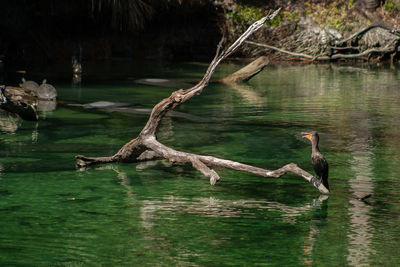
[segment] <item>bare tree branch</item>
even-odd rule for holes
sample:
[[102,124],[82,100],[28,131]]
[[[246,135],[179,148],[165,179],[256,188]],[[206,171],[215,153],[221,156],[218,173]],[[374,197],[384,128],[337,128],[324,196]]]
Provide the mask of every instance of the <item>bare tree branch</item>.
[[301,53],[292,52],[282,49],[269,45],[255,42],[251,41],[246,41],[246,43],[260,47],[261,47],[273,50],[296,57],[309,59],[313,59],[313,56]]
[[[342,59],[357,59],[362,58],[366,60],[373,54],[379,54],[383,55],[388,54],[394,54],[398,52],[399,40],[400,35],[399,31],[382,23],[378,24],[371,25],[362,29],[345,39],[339,41],[335,41],[333,45],[329,47],[330,53],[324,52],[317,56],[300,53],[293,52],[269,45],[250,41],[246,41],[246,43],[256,46],[265,48],[269,49],[298,58],[302,58],[313,61],[328,61]],[[355,47],[349,46],[344,48],[343,45],[350,41],[360,37],[365,34],[369,31],[376,28],[381,28],[388,31],[391,34],[396,36],[395,41],[391,41],[383,47],[376,47],[368,49],[359,53],[345,54],[344,55],[343,51],[355,51],[353,50],[361,51],[360,47]]]
[[336,42],[335,43],[336,46],[339,46],[344,44],[351,40],[356,38],[364,34],[372,29],[377,28],[381,28],[385,29],[391,33],[397,36],[400,36],[399,32],[398,30],[388,26],[388,25],[381,23],[377,24],[374,24],[364,28],[353,34],[347,38]]
[[82,167],[95,164],[111,162],[141,161],[159,158],[167,159],[171,162],[186,163],[191,163],[193,167],[209,178],[211,184],[215,184],[220,178],[218,174],[208,166],[223,167],[247,172],[267,177],[277,178],[287,173],[293,173],[298,175],[310,182],[322,193],[330,193],[322,184],[317,183],[312,175],[300,168],[294,163],[288,164],[276,170],[269,170],[229,160],[218,158],[211,156],[200,155],[178,151],[162,144],[156,139],[156,134],[164,116],[177,106],[187,101],[197,94],[200,94],[209,81],[219,63],[237,49],[251,34],[259,29],[266,21],[274,18],[278,13],[280,8],[270,15],[263,18],[251,25],[246,32],[241,35],[231,46],[222,51],[222,46],[223,40],[219,43],[217,52],[201,81],[193,87],[186,90],[181,89],[173,92],[170,96],[162,100],[154,107],[146,124],[138,136],[123,146],[115,155],[108,157],[94,157],[76,156],[76,163],[78,167]]
[[220,179],[219,175],[213,170],[208,167],[197,157],[193,156],[189,156],[190,161],[192,162],[192,166],[198,170],[205,176],[210,178],[210,184],[213,185]]
[[395,47],[374,48],[368,49],[360,53],[356,54],[334,54],[330,56],[323,55],[317,56],[313,56],[301,53],[292,52],[272,46],[270,45],[258,43],[250,41],[246,41],[246,43],[260,47],[264,47],[265,48],[274,50],[284,54],[287,54],[295,57],[308,59],[314,61],[325,61],[343,59],[347,59],[366,58],[370,55],[374,53],[380,54],[384,54],[397,52]]

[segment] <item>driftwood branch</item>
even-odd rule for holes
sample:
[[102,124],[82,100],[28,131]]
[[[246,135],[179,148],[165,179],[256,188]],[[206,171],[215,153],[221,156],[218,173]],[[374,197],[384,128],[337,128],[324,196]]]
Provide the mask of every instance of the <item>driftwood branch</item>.
[[288,55],[297,58],[301,58],[312,61],[331,61],[343,59],[363,59],[368,60],[371,55],[376,54],[393,54],[398,52],[399,39],[383,47],[376,47],[368,49],[358,53],[354,53],[346,54],[342,52],[349,51],[358,51],[362,50],[358,47],[347,46],[349,47],[343,47],[343,45],[351,41],[356,39],[365,34],[369,31],[376,28],[381,28],[388,31],[391,34],[396,36],[397,38],[400,37],[399,31],[384,24],[375,24],[364,28],[345,39],[340,41],[336,41],[333,45],[329,47],[330,51],[329,53],[325,52],[319,55],[311,55],[303,53],[299,53],[293,52],[273,46],[266,44],[259,43],[251,41],[246,41],[246,43],[252,45],[265,48],[276,51],[280,53]]
[[213,185],[220,179],[219,175],[213,170],[211,169],[205,164],[196,156],[189,156],[190,161],[192,162],[192,166],[198,170],[205,176],[210,178],[210,184]]
[[291,52],[286,50],[269,45],[255,42],[251,41],[246,41],[247,44],[251,44],[252,45],[269,49],[274,50],[281,53],[290,55],[291,56],[302,58],[311,59],[309,60],[313,59],[313,56],[302,53]]
[[232,74],[226,77],[219,80],[219,82],[226,83],[237,83],[247,81],[260,72],[269,62],[268,58],[264,56],[261,56],[244,67]]
[[380,24],[374,24],[364,28],[353,34],[348,37],[348,38],[335,42],[335,45],[338,46],[342,45],[364,34],[372,29],[377,28],[381,28],[386,30],[390,33],[400,37],[399,31],[382,23],[378,23]]
[[314,61],[326,61],[342,59],[350,59],[363,58],[367,59],[367,57],[373,53],[381,54],[392,53],[397,51],[390,47],[378,48],[373,48],[369,49],[357,54],[334,54],[330,56],[323,55],[317,56],[312,56],[307,54],[301,53],[292,52],[272,46],[266,44],[258,43],[250,41],[246,41],[246,43],[260,47],[262,47],[277,51],[284,54],[299,58],[303,58],[308,59]]
[[205,176],[209,178],[211,184],[215,184],[220,178],[216,171],[209,167],[220,167],[247,172],[266,177],[278,178],[287,173],[293,173],[298,175],[310,182],[322,193],[329,193],[329,191],[310,174],[303,170],[293,163],[288,164],[276,170],[269,170],[233,161],[215,157],[184,152],[176,150],[164,145],[157,140],[156,134],[162,120],[165,115],[179,105],[187,101],[196,95],[200,94],[209,81],[219,63],[237,49],[251,34],[259,29],[266,21],[274,18],[278,14],[279,9],[273,13],[259,20],[249,27],[231,46],[226,49],[222,49],[223,39],[218,46],[217,52],[201,81],[193,87],[186,90],[181,89],[173,92],[170,96],[162,100],[154,107],[146,124],[138,136],[123,146],[115,155],[108,157],[87,157],[80,155],[76,156],[76,163],[78,167],[83,167],[95,164],[114,162],[141,161],[163,158],[173,162],[190,164]]

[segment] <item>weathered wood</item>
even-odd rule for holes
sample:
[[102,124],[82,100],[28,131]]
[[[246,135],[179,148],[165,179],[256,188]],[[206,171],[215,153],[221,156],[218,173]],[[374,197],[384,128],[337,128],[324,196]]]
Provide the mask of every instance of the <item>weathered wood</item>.
[[[269,45],[255,42],[251,41],[246,41],[247,44],[251,44],[252,45],[269,49],[274,50],[281,53],[300,58],[313,59],[313,56],[302,53],[291,52],[286,50],[282,49]],[[321,57],[318,58],[321,59]]]
[[276,178],[290,172],[297,174],[309,181],[322,193],[330,192],[322,185],[314,182],[313,176],[300,168],[294,163],[288,164],[276,170],[269,170],[229,160],[218,158],[211,156],[199,155],[175,150],[158,142],[156,135],[159,127],[165,115],[179,105],[189,100],[194,96],[200,94],[205,87],[209,82],[219,63],[237,49],[251,34],[259,29],[266,21],[274,18],[278,14],[279,9],[273,13],[259,20],[249,27],[247,31],[240,36],[231,46],[222,51],[222,44],[224,39],[222,39],[218,46],[216,55],[210,64],[205,74],[200,82],[191,88],[185,90],[181,89],[173,92],[170,96],[162,100],[154,107],[146,124],[138,136],[123,146],[115,155],[108,157],[87,157],[80,155],[76,156],[76,161],[77,167],[83,167],[96,164],[112,162],[120,162],[149,160],[159,158],[167,159],[171,162],[185,163],[189,163],[204,175],[210,179],[210,184],[215,184],[220,178],[216,171],[208,167],[214,166],[249,172],[266,177],[272,177]]
[[26,92],[23,88],[14,87],[6,86],[8,87],[3,86],[0,91],[1,96],[0,97],[1,101],[0,106],[1,109],[14,113],[20,116],[23,120],[37,121],[39,117],[38,114],[34,96],[30,92]]
[[390,33],[399,37],[400,37],[400,34],[398,30],[387,25],[382,23],[376,23],[378,24],[373,24],[364,28],[349,36],[349,37],[342,40],[338,41],[335,42],[335,45],[338,46],[342,45],[363,35],[369,31],[376,28],[381,28],[386,30]]
[[268,58],[264,56],[261,56],[244,67],[232,74],[226,77],[219,80],[219,82],[226,83],[236,83],[240,82],[247,81],[260,72],[269,62]]
[[313,56],[301,53],[297,53],[288,51],[272,46],[264,44],[249,41],[246,43],[253,45],[270,49],[275,50],[281,53],[287,54],[294,57],[303,58],[307,59],[311,61],[326,61],[342,59],[356,59],[361,58],[367,60],[368,56],[374,53],[381,54],[388,54],[397,52],[398,51],[390,47],[378,48],[373,48],[369,49],[357,54],[334,54],[330,56],[323,55],[319,56]]
[[[252,45],[269,49],[297,58],[304,59],[311,61],[328,61],[344,59],[362,59],[368,61],[372,54],[385,55],[394,55],[398,52],[398,48],[400,40],[400,35],[399,31],[384,24],[374,24],[360,30],[347,38],[339,41],[335,41],[329,48],[330,52],[325,52],[318,55],[309,55],[309,54],[293,52],[273,46],[266,44],[259,43],[251,41],[246,41],[246,43]],[[346,44],[361,37],[373,29],[382,29],[389,33],[389,35],[393,37],[393,40],[386,40],[387,44],[381,47],[372,47],[365,49],[363,52],[360,46],[350,46],[342,47]],[[354,53],[348,54],[342,53],[346,51],[361,51],[358,53]],[[380,40],[381,43],[385,40]]]

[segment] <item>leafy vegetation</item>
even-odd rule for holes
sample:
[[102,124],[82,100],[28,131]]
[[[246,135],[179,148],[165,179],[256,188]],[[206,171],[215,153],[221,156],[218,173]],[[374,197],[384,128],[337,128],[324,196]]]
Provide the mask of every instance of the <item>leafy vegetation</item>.
[[354,1],[334,1],[328,4],[324,2],[316,4],[315,3],[307,2],[305,3],[306,7],[305,15],[313,19],[321,27],[331,27],[336,29],[342,32],[347,31],[351,31],[356,23],[358,23],[358,19],[357,17],[351,22],[347,21],[348,14],[350,9],[354,8]]
[[[255,21],[260,19],[268,13],[267,9],[258,7],[243,5],[238,5],[235,9],[227,13],[226,16],[227,21],[231,24],[231,29],[234,29],[235,32],[241,32],[249,26]],[[277,26],[281,25],[284,22],[298,22],[300,15],[297,11],[289,12],[291,11],[281,11],[278,15],[274,20],[266,22],[266,25]]]
[[[398,4],[395,3],[395,2],[388,0],[390,1],[385,1],[385,2],[382,6],[383,9],[390,12],[394,11],[398,11]],[[398,2],[397,0],[396,2]]]
[[234,29],[241,32],[242,31],[248,27],[252,22],[253,21],[260,19],[263,15],[263,11],[259,8],[242,5],[238,5],[237,8],[232,11],[227,13],[226,16],[227,20],[231,23]]

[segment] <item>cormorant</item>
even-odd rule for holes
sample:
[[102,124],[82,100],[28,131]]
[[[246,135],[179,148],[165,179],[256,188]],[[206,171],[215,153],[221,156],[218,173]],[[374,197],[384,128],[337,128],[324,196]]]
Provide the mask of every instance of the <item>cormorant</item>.
[[302,137],[310,140],[312,145],[312,153],[311,155],[313,167],[316,174],[325,187],[329,190],[328,178],[328,174],[329,170],[328,163],[324,157],[321,153],[318,146],[319,140],[319,136],[317,132],[315,131],[304,133],[306,134]]

